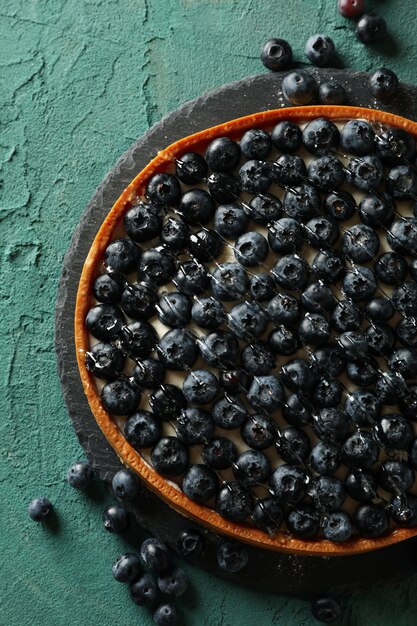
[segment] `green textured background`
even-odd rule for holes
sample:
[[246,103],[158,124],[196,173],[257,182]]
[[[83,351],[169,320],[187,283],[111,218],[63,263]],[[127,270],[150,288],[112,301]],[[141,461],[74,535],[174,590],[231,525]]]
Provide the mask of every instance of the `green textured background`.
[[[352,25],[337,15],[335,0],[0,0],[0,214],[1,312],[0,335],[1,382],[0,405],[1,560],[0,625],[149,626],[152,618],[130,602],[125,588],[111,579],[110,566],[116,555],[127,548],[123,541],[103,531],[99,514],[108,498],[98,489],[92,499],[69,488],[64,480],[68,465],[82,455],[66,412],[56,372],[53,338],[54,303],[62,260],[72,233],[94,189],[122,152],[162,115],[211,88],[264,70],[258,59],[260,45],[271,36],[282,36],[292,42],[296,60],[303,60],[303,44],[309,35],[323,30],[334,38],[343,66],[367,70],[388,64],[405,80],[414,81],[417,54],[416,0],[368,2],[387,19],[393,40],[376,48],[365,48],[354,39]],[[309,625],[313,623],[307,603],[245,590],[188,567],[194,588],[181,603],[187,626]],[[353,596],[347,603],[343,624],[351,626],[411,626],[417,623],[417,576],[402,584]],[[58,515],[51,528],[42,528],[29,520],[25,511],[29,500],[40,493],[51,497]]]

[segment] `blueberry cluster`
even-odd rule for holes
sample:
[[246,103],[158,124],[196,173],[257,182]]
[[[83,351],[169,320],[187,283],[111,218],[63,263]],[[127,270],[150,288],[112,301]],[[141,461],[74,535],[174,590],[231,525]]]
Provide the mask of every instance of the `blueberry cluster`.
[[413,423],[417,418],[417,180],[415,140],[405,131],[354,119],[337,125],[319,117],[302,126],[283,120],[270,131],[249,129],[238,142],[226,136],[212,140],[203,153],[182,154],[169,171],[157,173],[149,180],[144,196],[127,208],[123,221],[126,237],[113,240],[104,252],[103,269],[93,284],[94,303],[85,321],[94,340],[86,356],[86,367],[100,382],[102,404],[120,426],[126,438],[160,474],[175,482],[196,503],[212,507],[228,521],[252,523],[269,534],[281,530],[303,538],[321,536],[334,541],[345,541],[356,531],[367,537],[381,536],[393,523],[405,526],[417,524],[417,499],[412,493],[417,465],[417,446]]

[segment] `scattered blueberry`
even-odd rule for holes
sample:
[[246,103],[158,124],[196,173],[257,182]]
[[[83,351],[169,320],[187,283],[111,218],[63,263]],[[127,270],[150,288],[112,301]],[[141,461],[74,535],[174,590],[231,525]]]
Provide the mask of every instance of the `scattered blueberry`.
[[158,577],[157,583],[161,592],[169,596],[178,597],[184,594],[188,587],[189,583],[188,577],[185,571],[180,568],[176,567],[169,570]]
[[125,500],[132,500],[138,495],[139,491],[139,485],[136,476],[130,471],[126,469],[121,469],[113,476],[112,483],[112,489],[118,499]]
[[67,476],[67,481],[70,486],[76,489],[83,490],[89,487],[94,479],[94,472],[93,468],[89,462],[76,462],[68,469]]
[[105,528],[108,532],[116,534],[120,534],[124,533],[127,529],[129,525],[129,519],[130,519],[128,511],[120,504],[111,504],[105,508],[102,514],[102,520]]
[[31,501],[28,507],[28,513],[31,519],[37,522],[41,522],[45,521],[53,509],[53,505],[49,499],[45,497],[37,497]]
[[329,36],[322,34],[317,34],[309,37],[305,46],[305,53],[311,63],[317,66],[322,67],[328,66],[332,60],[335,52],[335,46],[333,41]]
[[217,560],[220,568],[226,571],[234,573],[242,570],[248,564],[248,555],[246,547],[239,543],[230,541],[226,541],[220,545],[217,551]]
[[[342,612],[340,603],[335,597],[331,596],[324,596],[316,599],[312,604],[312,612],[315,619],[320,622],[329,624],[334,622],[340,617]],[[350,0],[352,2],[356,0]]]
[[146,567],[154,574],[159,574],[165,571],[170,565],[170,560],[168,548],[158,538],[148,538],[141,544],[140,555]]
[[118,582],[127,583],[132,582],[140,574],[142,569],[139,557],[133,553],[127,553],[118,557],[116,561],[113,563],[112,570],[113,576]]
[[398,77],[393,71],[386,68],[380,68],[372,74],[369,80],[370,90],[374,97],[380,100],[386,100],[392,97],[398,91]]
[[133,601],[136,605],[151,608],[154,606],[158,598],[158,589],[154,578],[150,573],[146,573],[130,584],[129,589],[130,595]]
[[317,83],[311,74],[304,70],[298,70],[290,73],[285,76],[282,83],[282,89],[284,97],[293,105],[306,105],[315,101],[318,93],[318,87]]
[[285,69],[292,62],[292,49],[289,43],[282,39],[271,39],[266,42],[262,48],[261,55],[261,60],[264,66],[273,71],[277,71]]
[[335,82],[328,81],[320,83],[319,90],[319,100],[321,104],[330,105],[340,105],[345,103],[346,99],[346,91],[342,84]]
[[359,20],[356,27],[356,36],[362,43],[367,44],[383,41],[387,34],[387,28],[385,20],[381,16],[374,14],[364,14]]
[[176,608],[172,603],[164,602],[156,610],[153,616],[154,621],[157,626],[177,626],[179,623],[179,616],[178,612]]

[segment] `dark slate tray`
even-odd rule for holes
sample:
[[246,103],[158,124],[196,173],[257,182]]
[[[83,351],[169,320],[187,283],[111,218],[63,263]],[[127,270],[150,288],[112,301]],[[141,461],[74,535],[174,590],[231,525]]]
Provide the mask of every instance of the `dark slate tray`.
[[[282,73],[270,73],[252,77],[220,88],[183,105],[176,111],[166,116],[128,149],[98,187],[75,231],[64,262],[56,306],[56,330],[55,339],[59,371],[64,397],[77,435],[86,453],[103,481],[109,486],[112,475],[123,466],[95,422],[84,395],[77,368],[73,334],[73,320],[77,288],[84,260],[101,223],[120,194],[138,172],[162,149],[180,138],[228,120],[260,111],[286,106],[281,90]],[[343,594],[385,582],[395,582],[415,570],[415,556],[417,552],[417,539],[411,539],[396,545],[362,555],[339,557],[294,556],[248,546],[249,564],[241,573],[233,575],[223,572],[217,567],[216,550],[223,538],[210,531],[200,529],[205,538],[205,548],[202,556],[191,560],[194,564],[216,574],[245,585],[286,595],[309,597],[325,592]],[[139,524],[175,549],[178,533],[196,525],[171,509],[155,495],[143,489],[132,510]],[[379,109],[379,104],[372,98],[367,87],[368,75],[362,72],[332,69],[309,69],[320,82],[332,78],[344,84],[348,95],[347,104]],[[396,97],[383,105],[386,110],[417,121],[417,87],[402,84]]]

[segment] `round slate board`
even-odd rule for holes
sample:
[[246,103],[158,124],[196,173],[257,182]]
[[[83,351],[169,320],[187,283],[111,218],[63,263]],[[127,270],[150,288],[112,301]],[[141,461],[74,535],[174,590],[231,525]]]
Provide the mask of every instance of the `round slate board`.
[[[109,486],[112,477],[122,466],[117,456],[104,437],[89,408],[79,377],[74,346],[73,330],[75,301],[80,276],[84,261],[100,225],[123,190],[159,151],[180,138],[229,120],[256,112],[288,106],[281,93],[282,73],[271,73],[253,77],[219,88],[183,105],[176,111],[166,116],[128,149],[101,183],[87,207],[75,232],[65,259],[57,298],[55,339],[59,372],[66,404],[79,440],[102,480]],[[330,592],[341,594],[389,581],[394,582],[415,570],[415,553],[417,556],[417,538],[367,554],[341,557],[295,556],[248,546],[249,558],[248,566],[238,574],[225,573],[217,567],[216,550],[224,538],[208,530],[199,528],[204,536],[205,546],[203,555],[190,560],[196,565],[241,584],[286,595],[313,597],[321,593]],[[170,508],[154,494],[142,488],[140,495],[130,508],[139,524],[175,549],[178,535],[182,530],[198,526]],[[383,108],[371,97],[367,87],[368,75],[362,72],[332,69],[309,69],[319,81],[333,80],[340,82],[345,86],[348,95],[346,104],[371,108]],[[401,84],[398,94],[383,106],[385,110],[417,121],[417,87]]]

